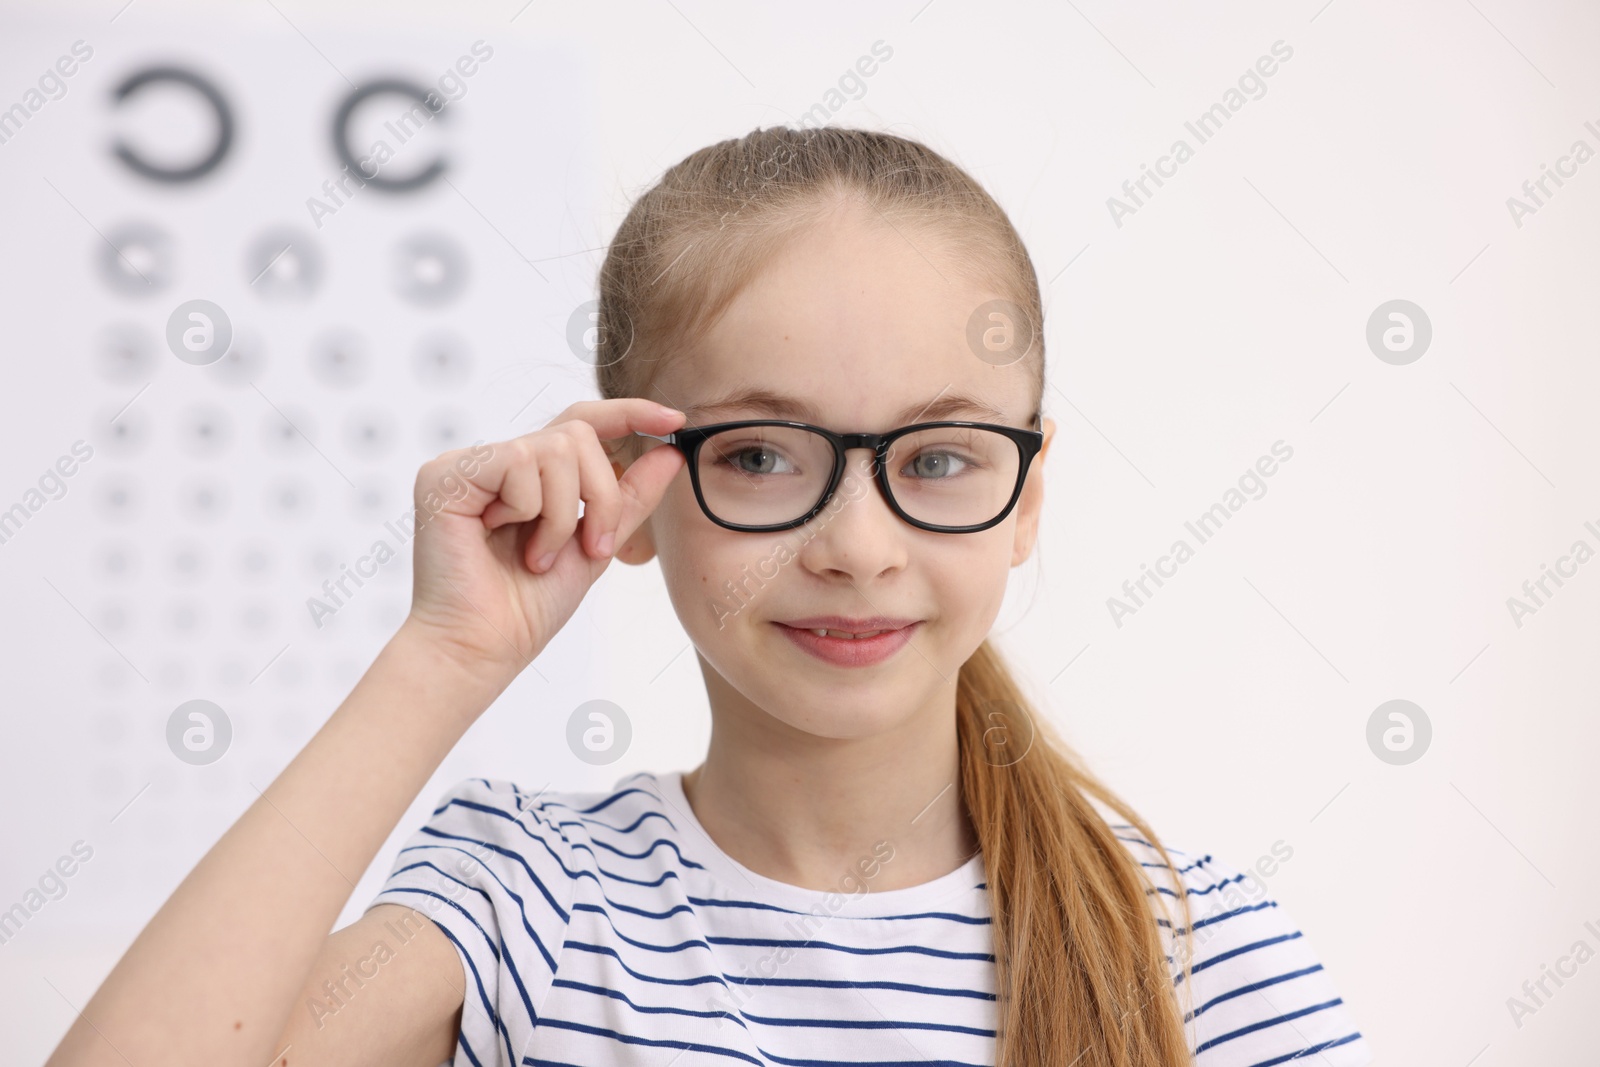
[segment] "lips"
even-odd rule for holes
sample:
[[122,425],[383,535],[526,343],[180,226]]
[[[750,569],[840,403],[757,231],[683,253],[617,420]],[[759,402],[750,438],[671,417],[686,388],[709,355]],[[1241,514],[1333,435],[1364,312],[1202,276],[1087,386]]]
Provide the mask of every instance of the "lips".
[[[886,661],[907,644],[920,623],[912,620],[867,620],[897,622],[901,624],[887,629],[862,626],[862,621],[838,620],[846,624],[837,628],[825,625],[805,626],[775,622],[783,634],[795,645],[815,658],[839,667],[867,667]],[[828,622],[827,618],[798,620],[807,623]],[[853,636],[834,636],[840,633]]]

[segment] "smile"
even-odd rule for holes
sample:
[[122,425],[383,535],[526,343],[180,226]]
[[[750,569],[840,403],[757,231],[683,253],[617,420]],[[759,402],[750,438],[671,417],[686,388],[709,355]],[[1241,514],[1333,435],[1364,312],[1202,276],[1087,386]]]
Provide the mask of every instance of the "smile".
[[879,664],[889,659],[909,642],[914,631],[920,626],[920,622],[894,629],[869,631],[858,634],[847,631],[793,627],[780,623],[774,623],[793,644],[814,657],[835,666],[848,667],[864,667]]

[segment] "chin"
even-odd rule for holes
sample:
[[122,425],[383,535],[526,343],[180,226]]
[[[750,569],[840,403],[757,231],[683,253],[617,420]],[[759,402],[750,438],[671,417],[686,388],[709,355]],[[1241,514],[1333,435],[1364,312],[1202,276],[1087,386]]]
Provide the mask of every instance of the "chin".
[[851,718],[834,713],[808,718],[775,715],[794,729],[820,739],[840,741],[854,741],[877,736],[886,732],[895,724],[892,720],[875,721],[859,718]]
[[908,699],[897,699],[872,687],[859,685],[842,698],[836,689],[795,686],[786,688],[782,693],[770,695],[770,702],[760,704],[769,715],[796,730],[818,738],[837,740],[854,740],[876,736],[902,728],[914,713],[915,702]]

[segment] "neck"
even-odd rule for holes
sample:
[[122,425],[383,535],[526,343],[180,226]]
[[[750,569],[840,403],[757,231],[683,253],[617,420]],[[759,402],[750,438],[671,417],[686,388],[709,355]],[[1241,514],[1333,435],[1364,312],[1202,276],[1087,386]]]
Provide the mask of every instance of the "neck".
[[817,737],[784,725],[757,709],[713,711],[713,733],[704,764],[683,776],[682,784],[695,816],[719,848],[745,867],[768,878],[817,891],[837,890],[847,873],[866,883],[870,892],[920,885],[957,869],[978,850],[977,840],[962,806],[954,702],[910,717],[899,729],[866,738],[842,739]]

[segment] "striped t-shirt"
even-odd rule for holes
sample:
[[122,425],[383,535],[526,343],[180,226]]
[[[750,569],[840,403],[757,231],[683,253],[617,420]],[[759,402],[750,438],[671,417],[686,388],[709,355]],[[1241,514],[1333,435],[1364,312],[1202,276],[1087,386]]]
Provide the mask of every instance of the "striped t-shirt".
[[[454,787],[401,851],[376,903],[405,904],[433,920],[456,946],[465,970],[466,992],[453,1067],[580,1065],[977,1065],[993,1065],[996,1018],[990,915],[981,853],[942,877],[904,889],[873,890],[871,882],[894,857],[886,842],[841,875],[836,893],[776,882],[744,867],[713,844],[684,798],[680,772],[623,777],[610,792],[532,794],[508,782],[471,779]],[[1373,1056],[1305,937],[1261,885],[1208,855],[1195,858],[1169,847],[1187,885],[1195,921],[1191,1037],[1197,1067],[1263,1067],[1301,1058],[1324,1067],[1358,1067]],[[1112,824],[1138,861],[1156,865],[1159,854],[1125,825]],[[389,933],[403,940],[415,933],[395,927]]]

